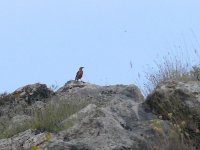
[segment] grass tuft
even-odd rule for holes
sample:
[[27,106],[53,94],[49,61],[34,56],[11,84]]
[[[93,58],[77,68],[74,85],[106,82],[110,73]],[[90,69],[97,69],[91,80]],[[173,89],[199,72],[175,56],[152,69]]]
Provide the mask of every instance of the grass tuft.
[[[65,121],[65,122],[64,126],[61,122],[63,121],[73,114],[77,112],[83,108],[87,105],[85,102],[81,102],[66,100],[68,99],[60,100],[59,99],[56,101],[51,101],[47,103],[45,108],[41,109],[33,110],[32,121],[25,121],[24,123],[16,125],[10,126],[9,125],[10,121],[7,122],[7,125],[4,125],[4,127],[1,132],[0,137],[0,139],[7,138],[9,138],[15,135],[28,129],[35,129],[44,132],[44,131],[51,132],[56,132],[61,130],[70,128],[75,123],[71,121]],[[47,140],[49,137],[48,135]]]
[[[184,81],[182,82],[191,81],[196,81],[200,80],[200,65],[196,63],[191,62],[189,56],[183,56],[182,52],[180,55],[173,55],[169,53],[167,54],[169,55],[162,57],[162,58],[155,61],[155,68],[151,68],[151,70],[154,72],[145,72],[145,77],[147,81],[148,82],[144,83],[143,92],[146,96],[150,94],[159,84],[169,80],[173,81]],[[195,50],[193,55],[197,57],[199,60],[199,56],[197,50]]]
[[[68,103],[64,101],[62,101],[58,103],[52,102],[47,105],[46,109],[42,110],[38,110],[35,112],[34,119],[32,126],[34,128],[39,130],[51,132],[55,132],[63,129],[63,127],[64,126],[60,125],[62,121],[66,119],[73,114],[77,112],[81,109],[87,105],[84,103],[78,103],[80,104],[72,103]],[[68,128],[72,126],[71,122],[68,123],[70,124],[65,124],[65,128]]]

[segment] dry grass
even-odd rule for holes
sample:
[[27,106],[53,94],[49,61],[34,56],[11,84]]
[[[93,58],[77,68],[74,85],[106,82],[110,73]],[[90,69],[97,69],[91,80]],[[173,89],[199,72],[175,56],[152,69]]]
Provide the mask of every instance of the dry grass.
[[[169,53],[168,54],[168,55],[160,59],[155,61],[155,68],[152,68],[150,69],[154,71],[149,72],[145,72],[145,77],[147,81],[144,85],[143,92],[146,96],[150,93],[161,83],[169,80],[182,81],[196,81],[200,79],[200,66],[199,64],[195,64],[192,62],[189,61],[192,59],[188,58],[191,56],[183,56],[183,54],[179,55],[173,55]],[[197,59],[199,59],[199,55],[197,50],[195,50],[194,52],[193,50],[193,55],[196,56]]]
[[[153,140],[157,139],[152,144],[149,149],[154,150],[195,150],[195,149],[192,143],[189,143],[189,140],[185,140],[184,137],[183,133],[180,131],[180,127],[179,126],[175,126],[172,124],[170,124],[166,125],[165,122],[167,122],[159,119],[154,119],[149,122],[149,126],[153,133],[152,134],[153,136],[149,139],[148,137],[149,142],[152,137]],[[140,148],[143,150],[143,149],[145,150],[148,148],[144,147],[146,148]],[[137,148],[132,148],[135,149]]]
[[[60,125],[61,122],[66,119],[73,114],[77,112],[81,109],[87,105],[84,103],[69,103],[65,101],[59,101],[59,103],[55,102],[52,102],[47,105],[46,109],[42,110],[37,110],[34,115],[34,119],[35,118],[33,122],[32,127],[36,129],[52,132],[58,131],[63,129],[63,126]],[[70,121],[69,125],[65,125],[68,127],[72,126],[71,122]]]
[[66,119],[73,114],[77,112],[86,106],[88,104],[78,101],[72,101],[67,99],[61,100],[57,99],[57,101],[49,101],[44,109],[41,109],[33,110],[33,116],[32,114],[33,120],[31,121],[27,121],[22,124],[21,124],[10,126],[8,125],[12,122],[9,121],[8,120],[6,124],[4,124],[4,128],[2,130],[0,135],[0,139],[7,138],[9,138],[15,135],[28,129],[36,129],[40,131],[56,132],[70,127],[74,125],[73,124],[70,120],[70,122],[65,122],[64,126],[63,124],[62,126],[61,122]]
[[30,122],[26,122],[26,123],[20,125],[16,125],[11,127],[6,126],[4,130],[2,132],[1,130],[0,139],[9,138],[15,135],[28,129],[31,128],[31,123]]
[[[180,81],[184,82],[191,81],[199,81],[200,79],[200,66],[197,62],[200,60],[196,60],[196,64],[192,62],[188,61],[191,60],[189,56],[183,57],[183,55],[179,55],[175,56],[168,53],[168,55],[167,56],[162,58],[161,60],[155,61],[155,65],[156,67],[153,72],[149,73],[150,72],[146,73],[146,77],[147,81],[144,85],[144,92],[146,96],[153,92],[156,87],[161,83],[163,83],[167,81]],[[162,107],[158,100],[154,108],[161,111],[161,115],[166,119],[167,119],[177,128],[177,132],[164,143],[161,143],[161,145],[165,145],[158,148],[164,150],[177,150],[181,149],[186,150],[190,150],[194,149],[193,144],[198,143],[199,143],[199,133],[195,133],[200,131],[199,130],[200,126],[199,119],[192,118],[188,118],[186,114],[187,114],[186,110],[184,109],[180,109],[176,107],[175,103],[179,103],[177,98],[176,97],[173,101],[173,106],[170,105],[168,108],[166,103],[164,107]],[[189,124],[194,124],[195,128],[196,128],[196,132],[192,133],[194,131],[188,131],[188,127],[186,127],[181,124],[183,121],[186,125]],[[190,55],[196,56],[197,59],[199,59],[200,58],[197,50],[196,50]],[[167,116],[170,112],[168,111],[174,112],[172,116],[171,117]],[[199,107],[197,107],[195,112],[200,112]],[[192,114],[189,116],[193,116],[196,114]],[[182,134],[181,139],[180,138],[180,134],[181,136]],[[174,110],[178,109],[178,111]],[[176,113],[179,112],[179,114]],[[160,108],[155,108],[158,107]]]

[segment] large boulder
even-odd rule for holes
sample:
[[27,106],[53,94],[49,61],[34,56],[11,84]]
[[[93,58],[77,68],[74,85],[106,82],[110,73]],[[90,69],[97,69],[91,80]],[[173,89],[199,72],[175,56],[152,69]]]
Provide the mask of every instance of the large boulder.
[[38,146],[38,145],[47,143],[53,136],[51,133],[46,132],[42,133],[38,133],[34,130],[28,129],[30,130],[27,130],[18,134],[17,134],[11,138],[5,139],[0,139],[0,150],[22,150],[39,149]]
[[30,130],[27,130],[12,137],[13,138],[4,139],[0,139],[0,149],[3,150],[18,150],[22,149],[22,146],[25,142],[26,141],[35,134],[34,131],[29,129]]
[[99,86],[92,84],[74,81],[70,81],[57,91],[57,96],[59,95],[60,98],[78,102],[86,101],[89,105],[67,119],[62,122],[62,126],[63,125],[74,123],[72,127],[67,130],[64,130],[59,133],[56,140],[55,139],[48,144],[46,148],[49,149],[67,149],[71,150],[75,149],[94,150],[133,150],[151,150],[154,148],[156,148],[159,143],[167,139],[169,135],[173,129],[168,121],[164,121],[157,118],[157,116],[151,113],[146,111],[146,109],[143,105],[144,99],[139,89],[134,85],[123,85],[103,86]]
[[152,149],[159,141],[155,139],[160,136],[167,137],[170,128],[167,122],[162,122],[161,124],[162,128],[160,133],[155,132],[151,126],[150,126],[152,119],[157,119],[152,114],[144,113],[143,109],[141,108],[140,104],[129,101],[130,102],[122,102],[118,104],[112,103],[106,107],[98,107],[93,104],[88,105],[88,106],[68,119],[78,121],[73,127],[68,130],[63,131],[59,133],[58,139],[62,139],[62,144],[58,143],[58,141],[55,141],[48,145],[48,149],[51,149],[63,146],[63,148],[67,146],[73,147],[77,149],[81,149],[80,146],[82,145],[84,149],[89,150],[94,150],[92,149],[101,150],[117,150],[136,149],[134,150],[147,149],[145,150]]
[[138,87],[134,85],[119,85],[105,86],[101,86],[93,84],[82,82],[72,80],[70,81],[69,81],[62,87],[56,92],[56,96],[57,96],[62,99],[75,100],[79,99],[78,100],[101,105],[106,104],[111,101],[112,101],[113,98],[118,97],[122,99],[134,99],[134,101],[139,102],[144,102],[144,98],[140,91]]
[[200,147],[200,130],[199,132],[200,126],[200,82],[198,81],[183,82],[171,81],[166,81],[158,86],[147,98],[146,103],[149,107],[151,111],[159,115],[164,119],[170,120],[174,125],[180,127],[180,129],[185,136],[189,136],[189,138],[195,139],[197,147]]
[[54,96],[54,92],[48,88],[47,87],[45,84],[35,83],[37,84],[33,84],[27,85],[16,90],[11,94],[15,97],[16,100],[24,100],[29,104],[31,104],[35,102],[36,101],[40,101],[52,96],[53,94]]

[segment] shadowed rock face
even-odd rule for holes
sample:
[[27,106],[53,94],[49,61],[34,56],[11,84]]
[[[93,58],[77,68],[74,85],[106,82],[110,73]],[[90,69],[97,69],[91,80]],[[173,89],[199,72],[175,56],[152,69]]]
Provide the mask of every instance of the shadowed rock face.
[[[45,103],[46,100],[54,95],[54,92],[48,88],[47,87],[45,84],[41,84],[38,83],[34,84],[27,85],[16,90],[12,93],[2,97],[1,99],[0,97],[0,122],[1,122],[0,126],[0,130],[1,132],[1,128],[5,126],[12,126],[16,125],[9,122],[13,120],[24,120],[24,118],[29,118],[30,121],[30,116],[23,117],[25,116],[23,115],[30,115],[30,114],[32,111],[32,109],[44,107]],[[20,125],[20,121],[16,121],[19,122]],[[19,117],[14,117],[17,116]]]
[[50,97],[55,94],[54,93],[52,90],[48,89],[46,85],[45,84],[35,83],[37,84],[33,84],[25,86],[16,90],[12,93],[12,96],[14,96],[16,100],[24,100],[29,104],[34,103],[36,101],[42,101],[40,100],[45,99]]
[[198,131],[199,128],[200,130],[200,82],[198,81],[182,82],[171,81],[167,81],[167,82],[161,84],[157,87],[155,91],[148,96],[146,102],[147,105],[150,106],[151,111],[160,115],[165,119],[167,119],[176,124],[180,125],[184,122],[184,130],[189,134],[190,138],[195,139],[195,145],[200,148],[200,135]]
[[[59,100],[65,100],[69,102],[74,102],[87,103],[86,107],[85,107],[76,113],[63,120],[60,124],[62,126],[69,122],[73,122],[73,124],[70,128],[55,133],[39,132],[35,130],[28,130],[18,134],[11,138],[0,140],[0,149],[11,149],[16,146],[16,149],[30,149],[31,146],[36,146],[41,149],[52,150],[64,150],[62,149],[71,150],[151,150],[153,149],[158,150],[163,148],[159,145],[168,139],[170,134],[174,129],[167,120],[158,119],[152,112],[156,112],[152,106],[150,101],[154,102],[150,98],[145,102],[140,90],[134,85],[122,85],[102,86],[76,81],[68,81],[65,85],[58,90],[55,95],[47,100],[37,101],[33,100],[31,104],[23,106],[26,107],[37,107],[45,105],[50,100],[59,103]],[[30,118],[22,112],[19,114],[13,114],[10,122],[15,122],[19,123]],[[19,140],[20,141],[18,145],[15,142]],[[32,94],[37,97],[37,94]],[[24,97],[21,97],[23,102]]]

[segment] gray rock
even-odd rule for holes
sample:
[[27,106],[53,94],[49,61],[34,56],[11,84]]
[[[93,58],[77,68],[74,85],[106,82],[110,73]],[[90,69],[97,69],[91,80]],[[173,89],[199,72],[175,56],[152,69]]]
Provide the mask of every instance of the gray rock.
[[33,136],[35,135],[33,134],[35,134],[33,130],[29,129],[30,130],[27,130],[14,136],[11,138],[12,144],[12,146],[13,150],[17,149],[16,150],[22,149],[21,148],[21,147],[25,141],[26,141]]
[[52,96],[53,94],[54,96],[54,92],[48,88],[47,87],[45,84],[35,83],[37,84],[33,84],[27,85],[16,90],[12,93],[13,97],[15,97],[15,98],[17,101],[24,100],[29,104],[34,103],[36,101],[40,101],[46,98],[48,98]]
[[0,149],[3,150],[12,150],[12,143],[11,139],[0,139]]
[[[47,88],[47,85],[37,83],[35,84],[28,85],[18,89],[14,92],[10,94],[5,94],[1,95],[0,100],[0,134],[0,138],[9,136],[10,135],[14,135],[8,130],[12,130],[11,129],[15,132],[17,132],[23,130],[23,125],[25,122],[29,122],[29,120],[31,120],[33,113],[35,110],[44,108],[45,106],[46,101],[48,101],[48,97],[49,98],[54,95],[54,92]],[[24,128],[24,130],[26,129],[28,128]]]
[[[4,105],[1,121],[4,118],[11,118],[10,120],[11,124],[23,123],[26,120],[31,119],[31,115],[34,110],[43,110],[47,104],[57,104],[64,102],[71,104],[80,104],[84,103],[85,108],[84,108],[55,125],[66,126],[64,125],[71,123],[70,127],[54,133],[49,133],[41,131],[29,130],[16,135],[10,138],[0,140],[0,149],[14,149],[29,149],[33,147],[46,150],[111,150],[162,150],[169,145],[168,143],[172,133],[176,133],[176,131],[170,120],[166,120],[169,113],[173,111],[169,109],[168,113],[164,115],[159,106],[166,106],[167,109],[166,101],[175,106],[175,104],[181,104],[183,110],[190,110],[198,105],[199,99],[199,87],[198,83],[166,83],[158,87],[145,101],[139,89],[134,85],[122,85],[102,86],[76,81],[69,81],[55,93],[55,95],[44,86],[39,84],[37,84],[26,86],[17,90],[11,95],[15,97],[11,111],[7,111],[11,105]],[[173,101],[168,99],[170,95],[174,98],[175,96],[179,96],[179,101]],[[17,109],[17,113],[13,111],[17,106],[23,110]],[[6,112],[12,115],[6,115],[5,112]],[[27,99],[31,102],[27,104]],[[190,111],[192,115],[195,111]],[[162,117],[157,117],[162,115]]]
[[195,140],[198,148],[200,145],[200,134],[197,129],[200,129],[200,123],[199,125],[200,119],[200,82],[198,81],[181,82],[173,81],[165,81],[167,82],[161,84],[156,88],[154,92],[147,97],[146,104],[149,106],[150,110],[157,114],[161,115],[164,119],[170,120],[172,123],[180,126],[184,126],[184,128],[185,134],[189,133],[190,138],[196,139]]
[[69,81],[62,87],[57,90],[58,93],[63,92],[70,91],[70,89],[77,88],[75,87],[80,88],[85,87],[87,84],[88,83],[76,81],[75,80],[71,80]]
[[[70,149],[69,146],[73,145],[74,149],[79,149],[78,145],[79,146],[84,144],[83,149],[107,150],[128,149],[141,149],[142,145],[147,150],[152,149],[155,144],[157,144],[157,140],[155,140],[156,135],[150,126],[151,120],[156,119],[156,116],[151,113],[145,112],[142,102],[145,102],[142,95],[136,86],[132,85],[127,86],[123,85],[109,86],[98,86],[87,83],[84,83],[75,81],[71,81],[66,83],[64,87],[58,90],[57,93],[62,99],[74,100],[80,99],[80,101],[86,101],[90,103],[89,105],[77,113],[62,122],[64,124],[72,120],[75,120],[75,125],[69,129],[64,131],[60,132],[57,138],[60,142],[56,141],[52,141],[50,145],[55,149]],[[166,138],[169,133],[168,131],[171,129],[168,122],[162,121],[163,138]],[[151,139],[149,142],[146,138]]]
[[108,101],[109,102],[116,97],[118,97],[122,99],[134,99],[134,101],[140,102],[144,102],[144,98],[141,93],[137,86],[133,85],[131,85],[125,86],[127,85],[100,86],[88,83],[85,83],[77,81],[70,81],[68,82],[56,92],[56,94],[59,98],[59,99],[75,101],[83,102],[94,103],[98,105],[107,105]]
[[66,142],[60,141],[54,141],[54,142],[47,145],[44,149],[45,150],[93,150],[86,145],[81,143],[74,144],[71,144]]
[[26,131],[25,131],[16,135],[11,138],[5,139],[1,139],[0,142],[0,150],[21,150],[22,148],[23,143],[31,137],[34,136],[34,132],[32,130],[28,130]]
[[45,142],[49,141],[52,137],[53,135],[50,133],[46,133],[48,132],[36,134],[37,133],[33,130],[31,130],[29,129],[10,138],[6,139],[1,139],[0,142],[0,150],[22,150],[20,149],[28,150],[32,147],[36,147],[37,145],[39,148],[39,145],[44,144],[45,146]]
[[25,141],[23,145],[23,149],[28,150],[32,147],[37,146],[43,144],[48,141],[52,138],[52,135],[49,133],[40,133],[31,137],[27,140]]

